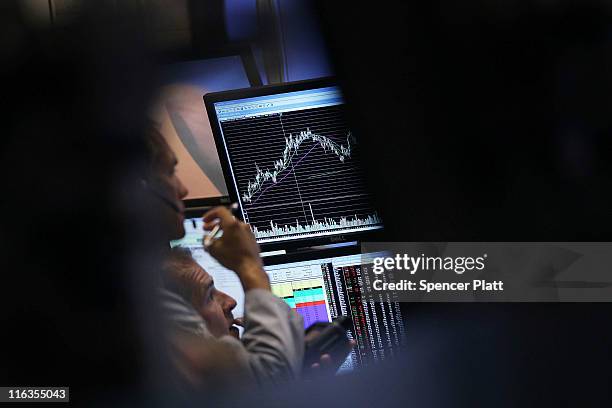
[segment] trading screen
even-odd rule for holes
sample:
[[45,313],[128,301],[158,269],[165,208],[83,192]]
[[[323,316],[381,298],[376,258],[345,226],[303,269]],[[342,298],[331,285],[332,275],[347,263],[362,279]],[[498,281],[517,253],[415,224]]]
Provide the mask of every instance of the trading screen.
[[362,367],[394,356],[404,342],[403,321],[399,303],[394,302],[389,299],[366,294],[363,290],[364,280],[367,279],[362,269],[363,255],[352,255],[340,256],[266,266],[266,271],[270,278],[273,293],[283,299],[304,318],[305,328],[318,321],[328,322],[339,316],[350,316],[354,325],[348,335],[358,343],[340,369],[341,371],[358,367]]
[[259,243],[277,242],[383,228],[382,221],[372,206],[364,185],[363,172],[359,164],[360,157],[359,144],[346,123],[342,95],[336,86],[228,101],[216,102],[214,106],[234,186],[236,190],[245,222],[250,224]]

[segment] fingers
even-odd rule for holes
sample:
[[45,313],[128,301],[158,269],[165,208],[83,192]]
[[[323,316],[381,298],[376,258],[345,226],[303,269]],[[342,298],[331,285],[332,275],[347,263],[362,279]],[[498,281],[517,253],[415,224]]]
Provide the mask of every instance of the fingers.
[[216,218],[227,218],[232,216],[231,214],[225,207],[221,206],[216,206],[218,207],[213,208],[204,214],[203,217],[204,222],[209,222]]
[[318,377],[329,373],[333,373],[336,367],[334,365],[331,356],[328,354],[324,354],[320,356],[320,357],[318,362],[311,364],[310,369],[309,375],[313,377]]
[[357,344],[355,340],[349,340],[351,341],[345,343],[335,354],[334,352],[334,359],[336,359],[338,363],[342,363],[346,357],[356,345]]
[[321,366],[325,368],[329,368],[332,364],[333,362],[331,356],[328,354],[322,354],[320,358],[320,362]]
[[357,344],[358,343],[354,340],[350,340],[345,347],[347,352],[350,352]]
[[204,245],[205,250],[209,252],[211,256],[213,256],[216,260],[217,256],[217,250],[220,244],[219,239],[211,239],[206,241]]
[[206,231],[211,231],[216,226],[220,224],[220,220],[218,219],[213,219],[213,220],[209,222],[205,222],[203,225],[203,229]]
[[332,354],[325,353],[320,356],[319,361],[320,368],[319,373],[322,374],[331,374],[335,373],[344,361],[356,344],[355,340],[351,340],[345,343],[342,348],[334,350]]
[[209,211],[203,216],[204,226],[204,230],[209,230],[213,228],[216,224],[220,224],[222,228],[225,228],[232,223],[237,221],[232,214],[227,208],[220,206],[214,208]]

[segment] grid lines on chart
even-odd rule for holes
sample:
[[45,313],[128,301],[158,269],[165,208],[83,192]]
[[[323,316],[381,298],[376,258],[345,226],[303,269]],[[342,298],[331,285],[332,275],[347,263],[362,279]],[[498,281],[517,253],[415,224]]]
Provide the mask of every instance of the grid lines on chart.
[[[359,165],[360,155],[357,142],[346,124],[342,104],[325,107],[251,117],[222,122],[221,125],[226,142],[238,191],[247,220],[260,236],[292,235],[285,227],[290,225],[293,233],[312,231],[315,225],[319,229],[344,227],[381,223],[369,201],[365,190],[362,171]],[[296,225],[303,229],[292,228]]]

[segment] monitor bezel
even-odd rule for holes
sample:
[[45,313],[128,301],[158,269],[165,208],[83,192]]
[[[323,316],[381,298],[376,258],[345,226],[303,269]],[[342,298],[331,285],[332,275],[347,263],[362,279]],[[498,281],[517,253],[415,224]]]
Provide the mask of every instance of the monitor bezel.
[[[213,136],[224,176],[230,201],[235,202],[242,207],[231,174],[231,169],[225,148],[222,134],[214,107],[214,103],[263,96],[328,87],[332,86],[340,88],[338,82],[332,77],[326,77],[317,79],[300,81],[257,87],[210,93],[203,95],[206,110],[212,130]],[[260,243],[261,250],[292,249],[356,241],[374,241],[379,240],[384,229],[384,223],[382,228],[364,231],[348,232],[320,237],[299,238],[277,242]],[[242,212],[238,211],[239,215],[242,220]]]
[[334,258],[346,256],[359,255],[361,254],[361,245],[357,244],[355,245],[316,249],[309,249],[297,252],[291,252],[284,254],[274,255],[263,257],[262,259],[264,266],[270,266],[317,260],[328,258]]

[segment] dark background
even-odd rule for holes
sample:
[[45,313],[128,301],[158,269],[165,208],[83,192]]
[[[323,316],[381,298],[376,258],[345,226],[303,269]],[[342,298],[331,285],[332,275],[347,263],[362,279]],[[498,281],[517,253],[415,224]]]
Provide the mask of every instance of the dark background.
[[[419,2],[387,2],[380,6],[317,2],[331,57],[346,94],[359,137],[371,154],[365,162],[370,185],[387,226],[387,239],[399,241],[610,241],[611,71],[612,26],[609,3],[601,1],[477,1],[459,2],[435,0]],[[612,308],[607,304],[492,304],[448,305],[405,304],[408,344],[406,358],[369,383],[386,391],[375,392],[372,403],[398,405],[414,403],[433,406],[498,405],[507,406],[602,405],[609,394],[612,330],[608,324]]]
[[366,159],[372,187],[389,228],[389,238],[405,241],[591,241],[609,240],[610,212],[610,132],[611,114],[610,48],[612,44],[609,4],[603,1],[476,1],[460,2],[437,0],[424,2],[386,2],[384,6],[347,6],[341,2],[318,2],[331,59],[353,109],[351,118],[371,155]]
[[[407,241],[610,241],[610,40],[610,8],[604,1],[474,1],[368,2],[318,2],[314,14],[319,15],[331,60],[348,99],[350,117],[364,148],[371,189],[387,224],[388,239]],[[147,401],[145,395],[161,404],[178,404],[165,389],[174,386],[166,368],[153,298],[156,255],[163,244],[156,228],[156,209],[138,191],[144,157],[143,130],[156,83],[156,63],[171,57],[150,51],[147,27],[140,17],[96,9],[75,20],[46,28],[27,22],[13,0],[0,4],[0,71],[2,75],[0,169],[3,176],[0,229],[2,344],[0,357],[2,385],[69,385],[75,401]],[[477,304],[469,305],[406,305],[407,356],[374,372],[309,386],[305,390],[285,389],[256,402],[269,406],[291,399],[293,405],[407,405],[602,406],[609,393],[611,328],[609,304]],[[193,58],[215,54],[205,41]],[[270,79],[283,76],[268,66]],[[253,405],[253,394],[244,394]]]

